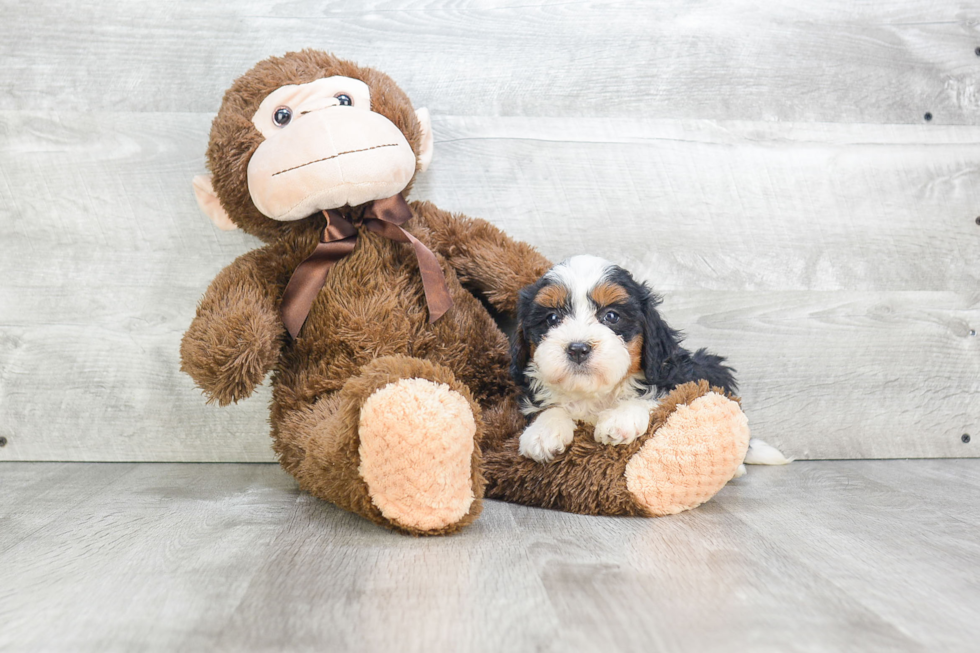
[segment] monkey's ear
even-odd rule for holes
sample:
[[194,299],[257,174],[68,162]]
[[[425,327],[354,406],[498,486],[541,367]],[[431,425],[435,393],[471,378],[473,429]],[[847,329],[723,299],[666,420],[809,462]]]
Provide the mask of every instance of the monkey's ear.
[[212,186],[211,175],[199,175],[194,177],[193,182],[194,192],[198,205],[204,214],[209,217],[219,229],[229,231],[238,228],[223,208]]
[[416,115],[420,124],[422,135],[418,157],[420,171],[424,172],[430,164],[432,159],[434,146],[434,139],[432,130],[430,114],[428,108],[421,108],[416,110]]

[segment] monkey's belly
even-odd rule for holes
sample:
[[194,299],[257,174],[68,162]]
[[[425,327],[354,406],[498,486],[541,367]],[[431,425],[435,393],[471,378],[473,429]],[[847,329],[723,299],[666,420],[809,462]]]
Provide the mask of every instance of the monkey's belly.
[[446,280],[454,306],[435,323],[430,323],[421,277],[414,261],[407,261],[386,242],[363,243],[370,246],[342,261],[332,269],[325,285],[314,303],[290,364],[307,368],[306,380],[314,376],[329,381],[325,386],[315,382],[317,393],[337,389],[369,362],[382,356],[403,355],[426,359],[448,368],[477,395],[488,396],[509,383],[507,341],[482,304],[451,275]]

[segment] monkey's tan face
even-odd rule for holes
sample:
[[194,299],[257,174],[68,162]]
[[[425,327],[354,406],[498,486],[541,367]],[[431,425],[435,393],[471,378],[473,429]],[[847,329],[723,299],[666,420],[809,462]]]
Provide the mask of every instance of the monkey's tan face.
[[[333,76],[305,84],[283,86],[266,97],[251,120],[265,139],[250,158],[247,171],[248,189],[256,208],[265,215],[279,221],[299,220],[319,211],[350,205],[354,206],[395,195],[406,187],[416,171],[417,157],[400,129],[386,117],[371,110],[370,89],[364,82],[349,77]],[[428,129],[427,114],[419,113],[424,131]]]

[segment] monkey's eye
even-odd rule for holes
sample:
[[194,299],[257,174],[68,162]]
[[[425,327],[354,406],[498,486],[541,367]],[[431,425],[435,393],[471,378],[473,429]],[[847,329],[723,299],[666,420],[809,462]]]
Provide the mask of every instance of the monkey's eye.
[[617,324],[620,320],[620,316],[617,312],[610,310],[603,314],[602,321],[607,324]]
[[352,106],[352,99],[348,95],[344,94],[339,94],[334,97],[339,100],[340,106]]
[[549,313],[545,318],[546,323],[549,327],[553,327],[557,325],[560,321],[560,316],[556,313]]
[[292,110],[286,106],[281,106],[276,108],[273,114],[273,123],[279,127],[285,127],[291,121],[292,115]]

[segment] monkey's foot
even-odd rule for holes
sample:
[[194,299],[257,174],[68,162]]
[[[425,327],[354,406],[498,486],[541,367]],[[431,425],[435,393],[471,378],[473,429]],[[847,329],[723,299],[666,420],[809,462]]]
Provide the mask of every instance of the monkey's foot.
[[678,406],[665,423],[628,461],[625,472],[627,487],[634,500],[652,516],[673,514],[697,507],[711,498],[734,476],[746,453],[749,437],[747,419],[737,403],[712,391],[687,404]]
[[371,500],[385,518],[401,528],[418,533],[436,533],[449,531],[468,514],[475,499],[472,465],[476,424],[469,401],[445,384],[419,378],[400,379],[377,390],[364,402],[360,412],[359,473],[367,485]]

